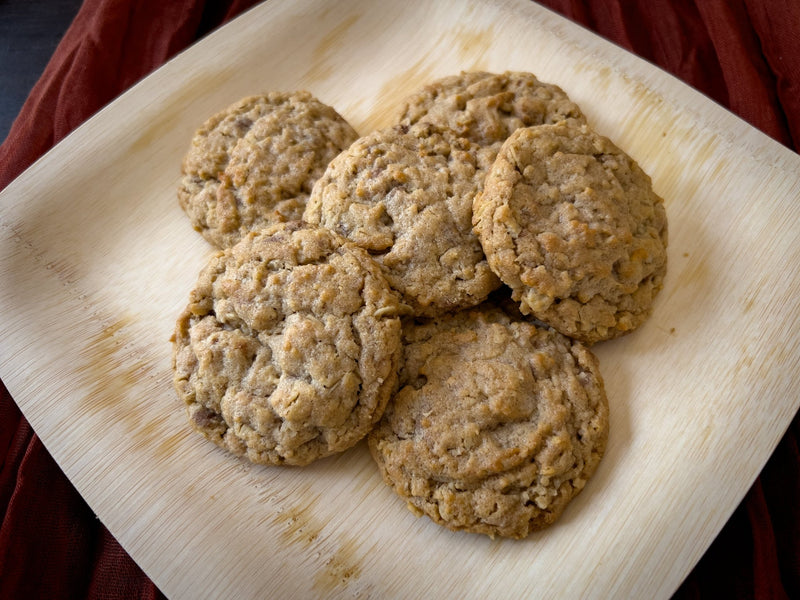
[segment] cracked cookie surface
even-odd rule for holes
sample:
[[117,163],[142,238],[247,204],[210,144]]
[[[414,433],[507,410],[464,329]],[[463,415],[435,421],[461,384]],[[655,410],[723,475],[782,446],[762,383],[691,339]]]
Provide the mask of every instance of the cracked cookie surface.
[[400,375],[400,388],[376,428],[368,435],[369,446],[385,480],[412,510],[452,529],[520,539],[554,522],[595,471],[604,452],[608,430],[608,405],[597,360],[585,346],[549,329],[513,319],[499,309],[487,304],[422,324],[406,323],[404,330],[404,355]]
[[425,123],[409,127],[401,125],[380,130],[363,137],[332,161],[325,173],[315,185],[303,216],[307,222],[332,229],[368,251],[382,268],[389,283],[402,294],[403,300],[418,315],[433,316],[441,312],[477,305],[501,283],[489,267],[480,244],[471,227],[472,201],[482,184],[486,171],[477,146],[447,130]]
[[585,118],[579,108],[560,87],[541,81],[531,73],[510,71],[499,74],[477,71],[444,77],[429,84],[405,99],[400,110],[399,122],[409,124],[425,121],[453,130],[460,136],[483,146],[489,146],[503,141],[518,128],[542,124],[550,124],[569,119],[585,123]]
[[332,108],[322,103],[307,92],[273,93],[245,98],[210,118],[195,134],[182,166],[183,175],[178,192],[179,203],[189,217],[194,228],[218,248],[230,247],[249,232],[274,223],[300,219],[313,185],[333,158],[357,138],[356,131]]
[[503,145],[485,181],[484,191],[474,200],[473,223],[491,267],[510,288],[523,313],[530,314],[564,334],[590,344],[630,332],[647,319],[666,272],[667,219],[663,201],[653,190],[649,176],[622,150],[584,125],[565,122],[516,130]]
[[177,322],[174,337],[174,387],[186,405],[191,426],[220,446],[255,463],[304,465],[316,459],[347,449],[365,436],[380,417],[396,384],[401,332],[397,294],[390,289],[377,266],[366,253],[330,231],[294,222],[276,225],[248,236],[231,248],[215,255],[200,275],[186,309]]

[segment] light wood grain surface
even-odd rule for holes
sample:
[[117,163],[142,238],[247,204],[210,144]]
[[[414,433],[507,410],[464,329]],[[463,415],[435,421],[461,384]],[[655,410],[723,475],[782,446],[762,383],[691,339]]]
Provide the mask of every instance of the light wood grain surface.
[[[273,2],[262,4],[174,59],[84,124],[0,194],[0,376],[52,455],[108,528],[170,598],[369,597],[668,597],[703,553],[757,475],[800,405],[800,283],[795,266],[800,263],[800,158],[677,80],[528,1],[376,3],[368,0]],[[175,320],[212,249],[190,226],[175,199],[180,163],[194,129],[208,116],[241,97],[258,91],[307,89],[339,110],[362,134],[389,123],[402,97],[430,80],[466,69],[527,70],[564,88],[583,108],[591,123],[640,162],[665,200],[670,224],[669,272],[651,320],[633,335],[596,346],[611,405],[611,432],[607,454],[597,473],[555,526],[518,542],[450,532],[412,515],[383,483],[364,445],[301,469],[257,467],[231,457],[191,431],[171,386],[169,337]]]

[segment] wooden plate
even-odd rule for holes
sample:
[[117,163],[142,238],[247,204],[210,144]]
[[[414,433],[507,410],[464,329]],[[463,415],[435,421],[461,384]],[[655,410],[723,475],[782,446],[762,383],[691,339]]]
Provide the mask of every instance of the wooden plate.
[[[674,78],[528,1],[471,2],[271,1],[253,9],[168,63],[88,121],[16,180],[0,195],[0,376],[55,459],[108,528],[163,591],[172,598],[339,597],[668,597],[697,561],[748,489],[799,407],[800,158]],[[364,444],[304,469],[258,467],[232,458],[190,430],[171,384],[169,336],[211,247],[191,229],[175,198],[180,162],[195,128],[208,116],[241,97],[258,91],[307,89],[339,110],[362,134],[389,123],[401,98],[430,80],[464,69],[527,70],[562,87],[581,105],[593,125],[640,161],[666,202],[670,225],[669,272],[651,320],[635,334],[596,347],[611,402],[611,433],[607,454],[596,475],[555,526],[520,542],[453,533],[413,516],[382,482]]]

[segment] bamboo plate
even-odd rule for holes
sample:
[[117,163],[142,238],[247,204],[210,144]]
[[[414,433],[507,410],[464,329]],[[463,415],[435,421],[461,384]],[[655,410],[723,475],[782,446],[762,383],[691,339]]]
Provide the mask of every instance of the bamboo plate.
[[[286,1],[273,0],[253,9],[171,61],[92,118],[12,183],[0,196],[0,376],[52,455],[110,531],[163,591],[172,598],[355,597],[667,597],[676,589],[743,497],[798,409],[799,368],[800,158],[670,76],[529,1]],[[190,430],[171,386],[169,336],[210,248],[191,228],[175,199],[180,163],[194,129],[209,115],[245,95],[264,90],[305,88],[338,109],[362,134],[389,123],[400,99],[426,82],[464,69],[527,70],[564,88],[582,107],[593,125],[640,161],[665,200],[670,223],[669,272],[651,320],[633,335],[597,346],[612,411],[609,449],[597,473],[555,526],[518,542],[450,532],[411,514],[382,482],[364,444],[303,469],[258,467],[232,458]]]

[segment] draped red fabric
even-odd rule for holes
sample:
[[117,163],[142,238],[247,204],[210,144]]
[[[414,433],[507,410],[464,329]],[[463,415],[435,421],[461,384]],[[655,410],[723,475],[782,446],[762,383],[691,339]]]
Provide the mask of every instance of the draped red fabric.
[[[541,3],[674,74],[796,152],[800,141],[800,3],[792,0],[541,0]],[[103,526],[56,465],[1,383],[0,388],[0,598],[156,599],[164,597]],[[256,3],[252,0],[171,0],[86,0],[29,97],[0,150],[0,190],[64,136],[134,83],[214,28]],[[800,419],[797,415],[761,474],[708,551],[675,594],[675,598],[800,598]]]

